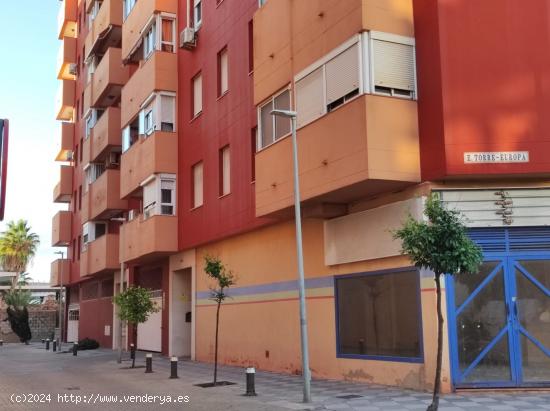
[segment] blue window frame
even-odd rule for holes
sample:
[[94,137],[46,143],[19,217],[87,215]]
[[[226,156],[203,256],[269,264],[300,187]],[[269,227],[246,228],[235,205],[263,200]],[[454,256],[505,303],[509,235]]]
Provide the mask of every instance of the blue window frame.
[[338,358],[367,359],[404,362],[423,363],[422,323],[420,289],[420,274],[414,266],[394,269],[338,276],[334,276],[336,321],[336,345]]

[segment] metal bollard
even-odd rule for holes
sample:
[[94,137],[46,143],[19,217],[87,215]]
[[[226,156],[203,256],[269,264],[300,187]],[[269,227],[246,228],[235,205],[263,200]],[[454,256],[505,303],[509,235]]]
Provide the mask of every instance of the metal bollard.
[[135,368],[135,367],[136,349],[134,344],[130,344],[130,357],[132,361],[132,365],[131,368]]
[[44,344],[45,343],[45,339],[41,339],[41,343]]
[[72,350],[73,356],[77,356],[78,348],[78,342],[75,342],[74,341]]
[[46,339],[46,350],[49,350],[50,348],[50,340],[48,339]]
[[56,352],[57,350],[57,340],[53,340],[53,352]]
[[149,353],[147,354],[146,355],[146,368],[145,373],[152,373],[152,355],[153,354]]
[[255,368],[251,367],[250,367],[246,369],[246,392],[245,396],[255,396],[257,395],[255,391]]
[[178,375],[178,358],[176,357],[171,357],[171,372],[170,379],[175,379],[179,378]]
[[3,346],[3,340],[0,340],[0,346]]

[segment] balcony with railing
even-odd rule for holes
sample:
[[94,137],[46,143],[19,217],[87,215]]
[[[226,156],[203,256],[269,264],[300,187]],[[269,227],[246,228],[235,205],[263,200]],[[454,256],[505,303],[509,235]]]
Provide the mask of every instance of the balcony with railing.
[[121,259],[126,262],[144,262],[150,259],[168,255],[178,250],[178,238],[177,240],[178,221],[176,216],[156,215],[144,219],[143,215],[141,215],[122,225],[120,246]]
[[119,234],[106,234],[85,245],[85,250],[81,253],[80,270],[80,276],[82,277],[96,275],[117,270],[119,267]]
[[57,78],[61,80],[76,80],[76,66],[77,58],[76,60],[77,39],[72,37],[64,37],[61,44],[60,48],[58,52],[57,63]]
[[53,193],[53,202],[60,203],[66,203],[70,202],[73,190],[73,171],[75,167],[71,166],[64,165],[60,167],[60,179],[59,183],[55,187]]
[[70,281],[70,273],[71,265],[69,259],[57,259],[51,263],[50,278],[50,286],[55,287],[62,285],[60,284],[67,285]]
[[69,246],[71,242],[71,221],[72,213],[69,211],[60,211],[52,218],[52,246]]
[[66,121],[72,121],[73,119],[75,107],[75,86],[76,82],[73,80],[62,80],[59,86],[56,97],[55,106],[56,119]]
[[77,31],[77,0],[62,0],[60,5],[60,9],[58,15],[58,38],[61,39],[64,37],[76,37]]
[[[90,29],[85,40],[85,45],[86,57],[92,54],[102,55],[111,47],[120,47],[122,36],[122,22],[123,0],[104,0],[101,4],[99,10],[96,15],[91,24]],[[93,2],[87,1],[88,8]]]
[[91,162],[102,161],[112,148],[121,146],[121,133],[120,120],[121,110],[117,107],[109,107],[101,116],[91,131],[89,139],[90,143],[89,148],[89,157]]
[[110,47],[102,58],[92,76],[91,102],[91,106],[97,108],[102,108],[110,106],[117,102],[120,98],[122,87],[127,81],[129,77],[129,66],[123,66],[121,58],[121,48]]
[[74,123],[66,122],[61,122],[61,145],[60,150],[55,159],[57,161],[66,162],[72,160],[74,139],[75,126]]
[[91,220],[106,220],[127,209],[128,205],[126,200],[120,200],[120,170],[112,169],[107,169],[93,183],[89,184],[87,193],[82,197],[83,207],[81,211],[81,223]]

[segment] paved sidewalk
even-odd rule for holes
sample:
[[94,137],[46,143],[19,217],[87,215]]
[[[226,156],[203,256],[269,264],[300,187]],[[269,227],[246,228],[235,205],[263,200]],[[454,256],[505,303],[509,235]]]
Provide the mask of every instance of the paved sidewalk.
[[[424,410],[430,401],[430,394],[387,387],[338,381],[316,380],[312,382],[313,405],[301,404],[301,377],[258,371],[256,378],[257,397],[244,397],[245,387],[245,376],[243,368],[222,366],[219,371],[219,380],[226,380],[237,383],[231,386],[208,388],[198,388],[194,384],[212,381],[212,365],[182,360],[179,367],[179,380],[169,380],[169,361],[155,354],[152,374],[144,374],[144,369],[121,369],[130,365],[126,360],[121,366],[115,362],[116,353],[108,350],[81,351],[76,359],[70,354],[46,352],[40,343],[29,346],[9,343],[0,348],[0,410],[156,410],[181,409],[214,411],[219,410],[260,411],[309,410],[354,410],[358,411],[399,410]],[[537,392],[495,393],[482,392],[447,395],[442,398],[440,409],[450,411],[473,410],[550,410],[550,393]],[[189,396],[189,402],[176,404],[129,403],[120,397],[124,394],[133,395],[154,395]],[[57,394],[72,394],[98,399],[98,395],[118,395],[116,403],[75,404],[57,403]],[[50,403],[12,404],[9,397],[13,393],[49,393],[54,397]],[[139,353],[137,364],[143,366],[143,354]]]

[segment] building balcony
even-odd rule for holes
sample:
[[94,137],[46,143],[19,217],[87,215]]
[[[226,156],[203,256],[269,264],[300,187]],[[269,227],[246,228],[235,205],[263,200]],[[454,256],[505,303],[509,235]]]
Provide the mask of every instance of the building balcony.
[[81,223],[92,220],[106,220],[126,209],[128,205],[126,200],[120,200],[120,170],[108,169],[95,181],[89,185],[87,193],[83,197],[82,202],[83,204],[81,212]]
[[109,107],[99,119],[91,131],[90,137],[87,141],[89,142],[89,161],[94,162],[99,161],[103,161],[106,155],[110,152],[111,148],[121,146],[121,135],[120,120],[121,110],[117,107]]
[[60,203],[67,203],[71,201],[71,197],[73,192],[73,172],[74,166],[69,166],[64,165],[60,167],[60,179],[59,183],[55,187],[53,193],[53,202]]
[[74,139],[75,127],[74,123],[66,122],[61,122],[61,145],[60,150],[55,159],[57,161],[66,162],[72,160]]
[[80,276],[82,277],[96,275],[119,269],[119,234],[106,234],[87,244],[85,251],[81,253],[80,270]]
[[128,81],[122,90],[122,101],[121,124],[123,127],[130,123],[139,113],[141,104],[155,91],[177,91],[177,54],[168,52],[156,51],[148,60],[140,62],[140,66]]
[[76,82],[73,80],[62,80],[57,92],[55,106],[56,119],[66,121],[72,121],[74,113],[75,105],[75,88]]
[[66,285],[70,282],[70,269],[71,267],[69,259],[57,259],[51,263],[50,280],[50,286],[57,287],[61,285],[61,284]]
[[135,5],[124,22],[122,28],[122,57],[125,59],[129,58],[130,54],[135,50],[139,43],[143,33],[142,31],[150,19],[153,14],[161,12],[177,14],[177,0],[139,0]]
[[[91,25],[85,41],[85,45],[86,57],[92,54],[102,55],[111,47],[120,47],[122,36],[122,24],[123,0],[104,0],[96,16]],[[87,1],[87,6],[91,6],[92,1]]]
[[177,133],[165,132],[157,131],[147,137],[142,137],[125,152],[121,155],[121,174],[120,197],[125,198],[140,188],[140,184],[147,178],[153,174],[163,173],[176,174],[178,169],[177,138]]
[[76,37],[77,23],[77,0],[62,0],[60,9],[58,15],[58,38],[61,39],[64,37]]
[[72,213],[69,211],[60,211],[52,218],[52,246],[69,246],[71,242],[71,223]]
[[177,227],[177,216],[155,215],[145,219],[141,215],[122,225],[120,247],[121,259],[126,262],[144,262],[150,259],[168,255],[178,250]]
[[[301,196],[305,207],[329,204],[346,204],[360,198],[398,189],[420,182],[420,165],[417,105],[416,101],[373,95],[362,95],[299,129],[297,133]],[[256,153],[256,215],[261,216],[290,211],[293,204],[293,180],[292,143],[290,138],[284,138]]]
[[64,37],[62,40],[61,46],[58,53],[57,64],[57,78],[61,80],[76,80],[76,74],[75,72],[77,59],[76,58],[77,43],[77,39],[73,37]]
[[129,77],[129,66],[123,66],[121,58],[121,49],[117,48],[111,47],[102,58],[92,76],[91,101],[90,99],[91,107],[100,108],[111,106],[119,100],[121,93],[122,86],[126,83]]

